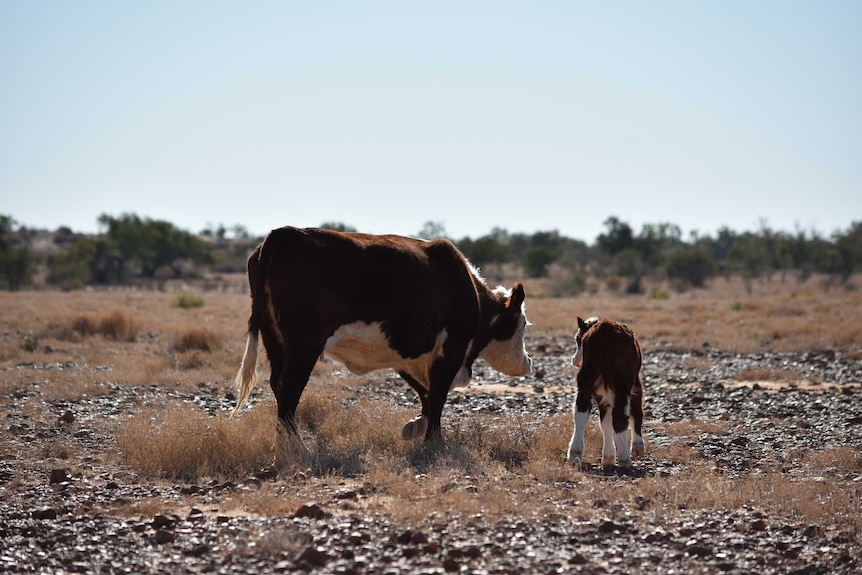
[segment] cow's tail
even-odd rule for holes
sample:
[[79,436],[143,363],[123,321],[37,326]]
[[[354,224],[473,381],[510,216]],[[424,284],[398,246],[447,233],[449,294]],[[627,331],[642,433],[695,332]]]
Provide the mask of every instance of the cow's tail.
[[237,403],[230,416],[233,417],[246,403],[257,382],[256,368],[258,355],[258,342],[262,315],[267,304],[266,281],[269,265],[269,255],[270,251],[267,247],[267,238],[251,256],[248,261],[248,269],[251,288],[251,297],[252,301],[251,312],[248,322],[248,328],[246,346],[241,365],[235,379],[238,389]]

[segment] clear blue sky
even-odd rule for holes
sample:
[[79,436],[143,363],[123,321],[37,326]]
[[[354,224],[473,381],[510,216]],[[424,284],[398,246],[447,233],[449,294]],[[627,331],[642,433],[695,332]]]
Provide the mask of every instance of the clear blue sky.
[[814,230],[826,236],[862,219],[862,1],[809,0],[480,2],[98,1],[0,0],[0,212],[29,227],[96,231],[98,215],[131,212],[196,232],[212,225],[242,225],[255,235],[283,225],[311,226],[338,221],[368,232],[416,234],[427,220],[442,223],[452,238],[479,237],[495,227],[526,233],[551,230],[592,243],[612,215],[640,231],[642,224],[673,223],[687,233],[713,234],[724,225],[736,231],[758,231],[762,222],[777,231]]

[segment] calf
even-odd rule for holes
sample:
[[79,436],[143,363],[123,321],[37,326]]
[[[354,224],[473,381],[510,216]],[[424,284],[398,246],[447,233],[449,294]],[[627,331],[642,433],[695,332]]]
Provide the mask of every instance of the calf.
[[[643,388],[639,373],[642,365],[642,353],[639,343],[631,329],[625,324],[612,320],[593,317],[586,320],[578,317],[578,329],[575,335],[576,351],[572,364],[579,368],[577,375],[577,392],[573,407],[574,430],[568,449],[568,462],[581,462],[584,450],[584,432],[593,398],[598,405],[603,438],[602,465],[614,465],[615,461],[622,467],[631,467],[633,454],[636,459],[646,454],[642,433],[643,409]],[[629,419],[633,423],[633,435],[629,434]]]
[[250,256],[247,264],[251,295],[251,310],[246,348],[237,379],[239,392],[234,414],[245,404],[256,382],[255,371],[259,333],[271,365],[270,386],[276,398],[281,431],[278,435],[280,463],[288,463],[307,453],[296,430],[295,410],[317,360],[325,355],[344,364],[352,373],[360,374],[392,367],[419,395],[422,413],[403,426],[403,439],[424,437],[425,441],[440,437],[441,415],[450,387],[468,385],[474,360],[481,358],[506,375],[519,376],[531,373],[531,361],[524,348],[524,331],[528,323],[523,309],[525,290],[519,282],[511,290],[490,288],[451,242],[442,238],[430,241],[392,235],[373,235],[308,228],[283,227],[272,231]]

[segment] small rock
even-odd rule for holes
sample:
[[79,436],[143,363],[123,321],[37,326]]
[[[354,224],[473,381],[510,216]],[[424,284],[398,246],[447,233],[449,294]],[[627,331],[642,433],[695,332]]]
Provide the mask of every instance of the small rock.
[[71,410],[67,410],[62,416],[60,416],[58,420],[59,422],[69,424],[75,422],[75,416]]
[[686,551],[690,556],[699,557],[705,557],[710,556],[714,553],[711,548],[707,546],[698,544],[694,544],[687,547]]
[[186,555],[193,557],[201,557],[210,553],[211,549],[207,544],[199,544],[182,552]]
[[49,476],[49,482],[52,484],[62,483],[70,479],[65,469],[57,469],[52,469]]
[[321,567],[325,565],[329,559],[328,554],[321,548],[310,546],[303,551],[299,557],[299,561],[304,561],[316,567]]
[[175,516],[160,514],[154,516],[152,523],[153,528],[157,530],[165,528],[173,528],[179,518]]
[[308,503],[303,505],[295,512],[294,517],[297,518],[303,518],[322,519],[327,516],[327,512],[315,503]]
[[262,484],[261,480],[255,477],[251,477],[244,479],[242,483],[244,487],[250,489],[257,490],[261,488]]
[[57,511],[52,508],[45,508],[32,512],[33,519],[45,520],[49,520],[57,518]]
[[167,529],[158,529],[154,536],[154,540],[156,544],[160,544],[170,543],[175,540],[175,534]]
[[604,521],[598,528],[599,533],[612,533],[620,529],[618,525],[612,521]]

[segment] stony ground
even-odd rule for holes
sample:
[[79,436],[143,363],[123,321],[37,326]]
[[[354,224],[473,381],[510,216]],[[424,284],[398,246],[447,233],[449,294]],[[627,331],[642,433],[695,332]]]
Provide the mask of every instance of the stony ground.
[[[385,513],[365,513],[344,503],[365,498],[363,489],[320,488],[314,500],[281,517],[223,515],[211,511],[226,494],[256,488],[265,483],[290,485],[302,478],[280,476],[267,469],[240,482],[214,480],[194,485],[144,481],[125,470],[106,468],[101,453],[112,445],[111,426],[104,423],[144,403],[157,404],[162,392],[156,388],[106,384],[103,393],[76,401],[46,401],[44,408],[58,415],[50,420],[20,408],[26,398],[39,393],[39,381],[30,386],[0,384],[3,449],[0,470],[0,573],[455,573],[737,573],[848,574],[862,571],[862,533],[827,521],[809,523],[790,517],[774,517],[756,506],[727,509],[679,509],[669,520],[649,511],[656,504],[645,495],[626,508],[599,498],[592,504],[599,513],[551,513],[542,517],[493,517],[439,513],[415,524],[402,522]],[[646,351],[647,448],[669,440],[648,424],[691,419],[723,421],[723,431],[691,443],[699,455],[726,475],[743,476],[778,470],[789,475],[803,473],[792,455],[799,450],[849,446],[858,451],[862,442],[862,363],[831,353],[735,355],[707,347],[693,351]],[[469,390],[452,394],[443,419],[468,418],[474,413],[523,412],[540,418],[570,411],[572,400],[568,340],[537,337],[532,343],[536,370],[533,376],[513,382],[480,365]],[[83,451],[84,470],[55,464],[56,458],[22,460],[16,447],[50,440],[60,435],[70,435]],[[587,482],[630,482],[636,478],[674,473],[672,465],[648,454],[630,474],[587,466]],[[356,389],[356,396],[410,406],[415,400],[405,385],[393,385],[391,374],[379,373],[371,384]],[[98,511],[118,502],[145,499],[165,502],[144,517],[115,516]],[[804,374],[794,385],[739,381],[738,374],[783,370]],[[204,387],[183,397],[212,411],[231,408],[230,398]],[[18,368],[68,371],[72,376],[86,366],[48,364]],[[858,494],[862,480],[858,467],[839,478]],[[172,512],[176,500],[192,501],[191,510],[181,515]],[[558,489],[561,510],[575,484]],[[13,381],[15,368],[10,368],[0,382]]]

